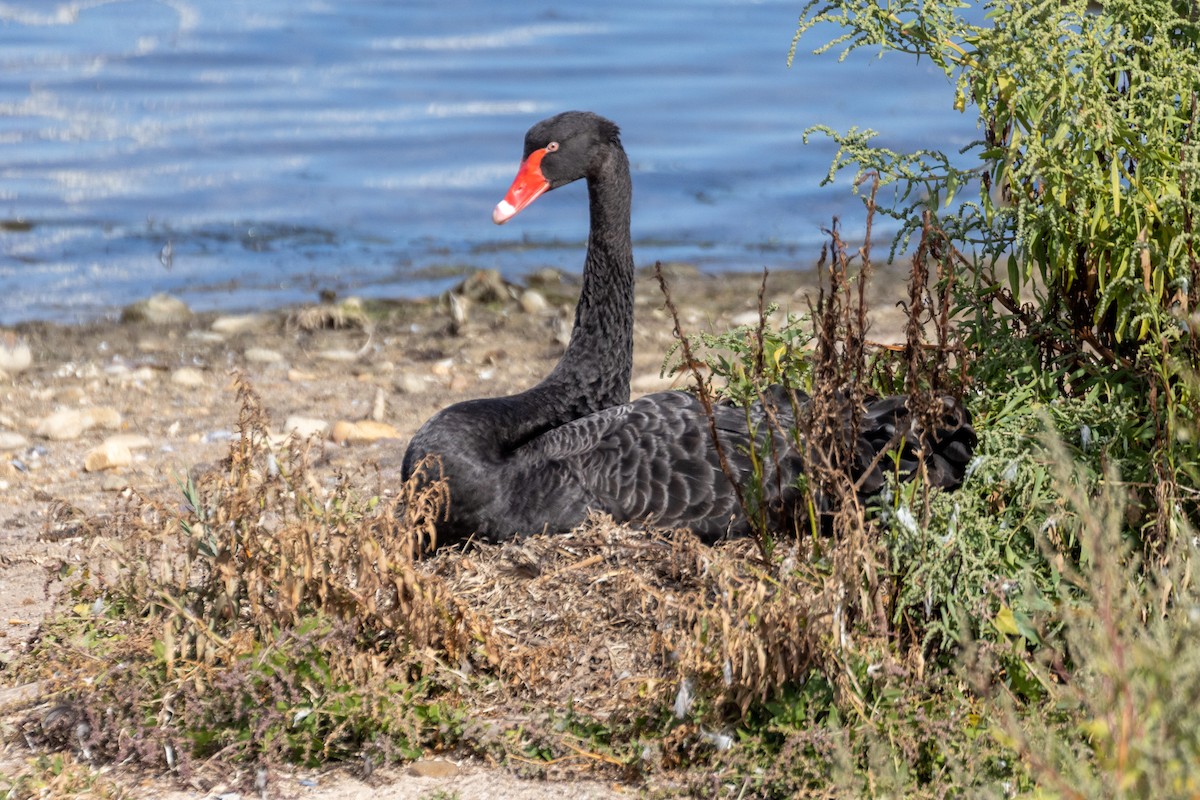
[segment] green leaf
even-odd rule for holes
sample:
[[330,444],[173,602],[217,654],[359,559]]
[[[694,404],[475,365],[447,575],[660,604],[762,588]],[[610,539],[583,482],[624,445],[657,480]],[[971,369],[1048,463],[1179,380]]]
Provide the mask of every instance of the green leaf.
[[1002,634],[1011,635],[1020,635],[1020,629],[1011,608],[1006,605],[1002,607],[993,618],[992,622],[994,627]]
[[1121,189],[1118,159],[1113,158],[1110,163],[1110,177],[1113,205],[1113,212],[1114,216],[1119,215],[1121,210]]

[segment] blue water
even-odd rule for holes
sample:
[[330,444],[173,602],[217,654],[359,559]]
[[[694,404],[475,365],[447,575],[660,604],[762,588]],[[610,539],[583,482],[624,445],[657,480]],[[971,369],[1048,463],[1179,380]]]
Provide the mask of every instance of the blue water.
[[525,130],[539,119],[570,107],[594,110],[619,122],[635,174],[634,236],[638,262],[681,259],[714,271],[810,264],[833,214],[841,216],[849,233],[861,225],[861,204],[848,192],[848,178],[819,189],[834,149],[826,139],[802,145],[802,130],[814,123],[875,128],[889,148],[957,150],[977,136],[973,119],[950,110],[952,89],[931,65],[861,54],[845,64],[806,53],[823,40],[808,38],[790,71],[785,62],[801,2],[702,0],[498,3],[481,0],[79,0],[4,0],[0,13],[0,325],[37,318],[69,322],[103,316],[156,291],[172,292],[197,309],[245,310],[313,300],[321,289],[373,297],[418,296],[442,290],[464,269],[495,266],[513,278],[546,266],[579,271],[586,232],[586,191],[576,184],[540,200],[503,228],[492,225],[489,213],[514,176]]

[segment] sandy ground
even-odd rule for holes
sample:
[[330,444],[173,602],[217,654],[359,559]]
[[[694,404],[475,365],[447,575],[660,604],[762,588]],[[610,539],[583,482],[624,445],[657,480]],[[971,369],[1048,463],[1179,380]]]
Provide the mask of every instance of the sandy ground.
[[[240,369],[264,399],[275,429],[282,432],[290,421],[297,426],[375,420],[374,440],[342,444],[326,439],[316,473],[321,480],[371,464],[397,480],[406,441],[420,423],[441,407],[468,398],[506,394],[530,386],[547,373],[562,352],[577,289],[571,280],[544,276],[531,297],[521,287],[499,288],[503,297],[489,297],[489,283],[464,303],[443,298],[388,306],[367,325],[309,328],[302,309],[245,316],[185,314],[172,322],[112,321],[79,326],[27,325],[0,334],[0,356],[29,349],[31,364],[0,379],[0,718],[30,704],[29,692],[15,694],[3,667],[20,654],[53,604],[55,570],[62,562],[86,561],[94,531],[80,521],[110,511],[126,487],[163,499],[179,498],[178,477],[224,458],[237,420],[232,373]],[[421,777],[406,769],[379,772],[368,783],[345,776],[274,776],[272,795],[336,800],[431,797],[442,791],[459,798],[552,798],[569,792],[578,799],[629,796],[635,789],[597,784],[559,785],[520,780],[497,768],[444,764]],[[672,292],[688,332],[719,331],[754,318],[760,275],[704,276],[683,268],[672,276]],[[668,386],[658,373],[672,341],[671,324],[654,277],[642,274],[637,283],[634,395]],[[905,275],[883,272],[874,289],[872,339],[893,341],[903,318],[898,307]],[[804,312],[817,281],[814,272],[772,274],[766,296],[786,310]],[[166,783],[145,785],[146,796],[201,797],[196,790],[169,795]],[[29,754],[8,742],[0,775]],[[108,448],[112,467],[96,452]]]

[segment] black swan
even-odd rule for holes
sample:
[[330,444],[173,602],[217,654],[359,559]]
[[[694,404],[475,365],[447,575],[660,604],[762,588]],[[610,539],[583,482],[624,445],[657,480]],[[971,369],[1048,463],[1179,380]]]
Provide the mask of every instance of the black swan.
[[[580,524],[591,510],[605,512],[618,521],[688,528],[706,540],[747,533],[749,526],[734,489],[721,467],[704,409],[697,397],[685,392],[660,392],[630,402],[634,283],[631,235],[631,180],[617,125],[590,112],[566,112],[536,123],[525,136],[523,160],[513,184],[492,215],[502,225],[545,192],[586,177],[590,210],[590,234],[573,332],[563,357],[543,381],[518,395],[461,402],[436,413],[414,434],[401,468],[406,481],[428,455],[437,458],[450,489],[447,517],[438,524],[439,544],[474,536],[491,542],[536,532],[564,532]],[[862,483],[865,493],[879,490],[883,473],[871,458],[910,425],[902,398],[885,398],[867,406],[856,445],[858,471],[873,470]],[[975,440],[963,410],[947,401],[948,420],[925,455],[933,482],[952,488],[960,483]],[[713,409],[730,470],[740,479],[750,474],[751,464],[746,452],[750,439],[746,410],[720,404]],[[789,487],[802,465],[793,449],[782,458],[780,480],[766,483]],[[795,489],[784,488],[783,504],[800,496]]]

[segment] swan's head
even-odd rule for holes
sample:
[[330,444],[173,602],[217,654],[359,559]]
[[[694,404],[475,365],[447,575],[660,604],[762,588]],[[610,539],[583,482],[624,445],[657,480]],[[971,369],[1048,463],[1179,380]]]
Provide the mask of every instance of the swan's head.
[[503,200],[494,208],[493,221],[497,224],[505,223],[545,192],[588,176],[598,169],[603,160],[603,153],[613,146],[620,147],[619,129],[613,122],[590,112],[570,111],[553,116],[534,125],[526,134],[523,159],[517,175]]

